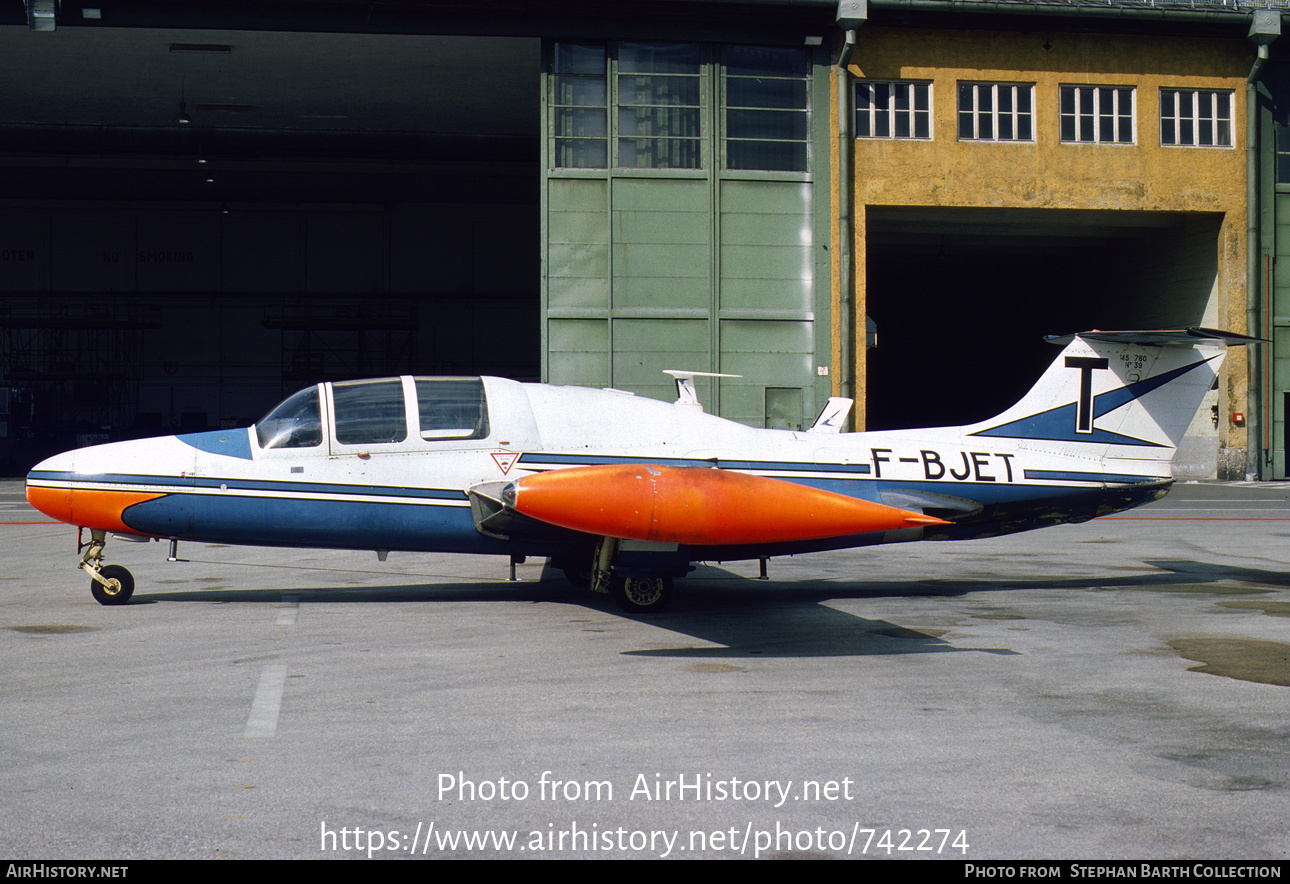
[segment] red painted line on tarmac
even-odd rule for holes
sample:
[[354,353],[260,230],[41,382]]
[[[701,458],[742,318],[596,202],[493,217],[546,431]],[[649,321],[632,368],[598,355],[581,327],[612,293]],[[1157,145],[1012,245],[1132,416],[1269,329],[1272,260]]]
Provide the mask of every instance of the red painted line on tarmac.
[[1290,518],[1253,517],[1249,518],[1241,517],[1112,517],[1100,517],[1096,520],[1151,521],[1202,521],[1206,522],[1221,521],[1248,522],[1290,522]]

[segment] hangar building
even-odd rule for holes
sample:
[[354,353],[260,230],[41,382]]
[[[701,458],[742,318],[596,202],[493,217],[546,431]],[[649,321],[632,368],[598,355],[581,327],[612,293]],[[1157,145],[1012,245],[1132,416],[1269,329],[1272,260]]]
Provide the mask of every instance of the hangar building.
[[1290,377],[1290,272],[1277,265],[1277,249],[1290,249],[1290,50],[1280,35],[1283,0],[651,0],[630,4],[504,0],[486,6],[451,0],[192,0],[0,0],[0,463],[17,473],[48,452],[106,439],[244,425],[298,387],[323,379],[394,374],[485,374],[619,388],[670,400],[669,367],[738,375],[699,384],[708,410],[757,426],[808,426],[830,394],[856,397],[856,428],[950,424],[985,418],[1017,398],[1052,356],[1040,336],[1083,329],[1204,325],[1257,334],[1272,343],[1233,355],[1176,464],[1184,476],[1285,478]]

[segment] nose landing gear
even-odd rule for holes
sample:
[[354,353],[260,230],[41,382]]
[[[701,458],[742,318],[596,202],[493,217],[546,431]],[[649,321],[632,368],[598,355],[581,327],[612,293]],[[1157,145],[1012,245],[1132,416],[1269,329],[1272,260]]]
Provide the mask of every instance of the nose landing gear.
[[103,552],[106,542],[106,531],[102,529],[91,529],[91,540],[86,546],[79,567],[90,575],[92,579],[90,588],[93,596],[101,605],[123,605],[128,602],[134,591],[134,578],[124,566],[103,564]]

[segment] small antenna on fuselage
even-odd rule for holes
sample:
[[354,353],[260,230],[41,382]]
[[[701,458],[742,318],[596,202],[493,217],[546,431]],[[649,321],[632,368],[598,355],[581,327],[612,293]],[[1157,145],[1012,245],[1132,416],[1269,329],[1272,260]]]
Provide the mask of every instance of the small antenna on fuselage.
[[675,404],[702,410],[702,404],[699,402],[694,384],[694,377],[726,377],[733,378],[742,377],[741,375],[696,371],[674,370],[664,370],[664,372],[674,378],[676,384],[678,396]]

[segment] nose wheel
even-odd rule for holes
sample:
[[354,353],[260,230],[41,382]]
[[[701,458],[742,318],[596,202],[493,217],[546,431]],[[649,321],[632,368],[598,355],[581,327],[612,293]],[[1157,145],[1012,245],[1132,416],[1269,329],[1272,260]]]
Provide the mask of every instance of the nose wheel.
[[91,539],[82,558],[79,567],[91,576],[91,592],[96,601],[103,605],[124,605],[131,599],[135,585],[134,578],[128,569],[119,565],[103,565],[103,552],[106,542],[106,530],[91,529]]
[[102,605],[122,605],[128,602],[134,590],[134,577],[125,567],[118,565],[106,565],[101,567],[97,575],[92,574],[91,591],[95,599]]

